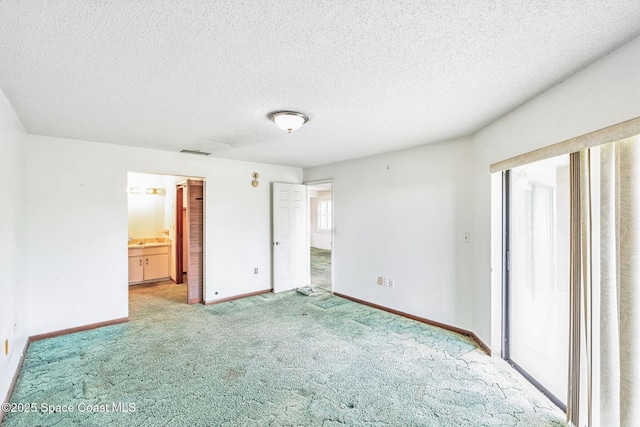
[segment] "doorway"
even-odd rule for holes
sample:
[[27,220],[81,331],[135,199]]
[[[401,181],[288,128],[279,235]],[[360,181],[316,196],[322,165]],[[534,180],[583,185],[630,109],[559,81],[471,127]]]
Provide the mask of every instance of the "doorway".
[[333,236],[334,232],[334,217],[332,179],[302,184],[272,183],[272,272],[273,292],[280,292],[310,286],[320,291],[333,292],[334,288],[333,272],[334,258]]
[[[204,179],[190,177],[129,172],[127,177],[128,187],[128,222],[129,240],[128,251],[129,291],[134,290],[185,303],[203,303],[204,276],[203,271],[204,231]],[[184,283],[184,265],[191,265],[192,279],[191,287]],[[182,251],[182,244],[178,244],[179,239],[192,242],[190,250]],[[186,211],[190,208],[189,221],[182,218],[184,202]],[[178,263],[178,259],[182,260],[183,251],[187,262]],[[185,234],[185,230],[189,231],[189,235]]]
[[328,292],[333,292],[332,266],[333,262],[333,201],[332,182],[326,181],[324,182],[316,182],[308,184],[309,215],[309,237],[310,267],[309,265],[311,287]]

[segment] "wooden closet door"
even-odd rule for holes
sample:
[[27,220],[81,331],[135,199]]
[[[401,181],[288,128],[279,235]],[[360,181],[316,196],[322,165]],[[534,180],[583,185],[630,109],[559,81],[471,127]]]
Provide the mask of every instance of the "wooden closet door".
[[203,260],[204,220],[203,216],[204,200],[204,194],[203,181],[187,180],[187,195],[188,199],[187,208],[187,220],[188,224],[187,245],[188,260],[187,277],[187,296],[189,304],[199,303],[203,303]]

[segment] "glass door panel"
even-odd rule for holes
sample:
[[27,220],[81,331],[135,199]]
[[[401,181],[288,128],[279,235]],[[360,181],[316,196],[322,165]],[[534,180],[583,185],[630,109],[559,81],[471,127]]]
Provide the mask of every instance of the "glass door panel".
[[568,373],[569,323],[569,219],[570,212],[569,155],[537,162],[510,170],[509,249],[508,315],[507,359],[556,402],[561,407],[566,405]]

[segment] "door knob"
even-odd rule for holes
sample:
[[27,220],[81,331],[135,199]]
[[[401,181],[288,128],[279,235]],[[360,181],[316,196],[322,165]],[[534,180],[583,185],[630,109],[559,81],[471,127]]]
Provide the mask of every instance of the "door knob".
[[280,245],[280,242],[275,242],[274,245]]

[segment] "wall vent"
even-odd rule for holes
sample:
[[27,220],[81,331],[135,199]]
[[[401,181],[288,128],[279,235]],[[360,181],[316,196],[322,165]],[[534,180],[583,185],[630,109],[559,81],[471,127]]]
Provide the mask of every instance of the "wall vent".
[[205,152],[198,150],[182,149],[181,152],[182,153],[192,154],[199,155],[209,156],[212,153]]

